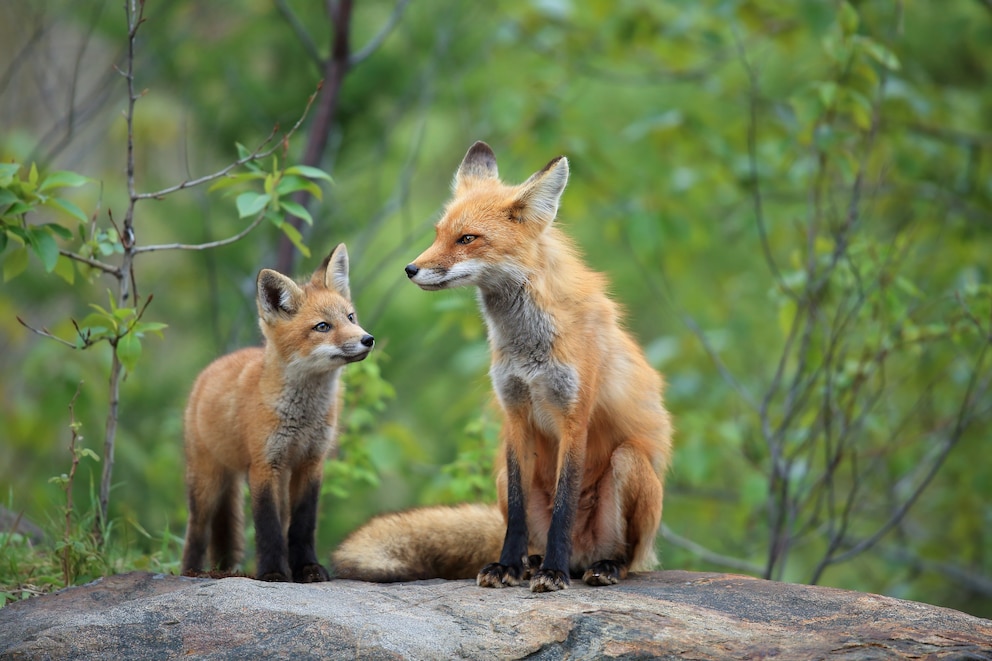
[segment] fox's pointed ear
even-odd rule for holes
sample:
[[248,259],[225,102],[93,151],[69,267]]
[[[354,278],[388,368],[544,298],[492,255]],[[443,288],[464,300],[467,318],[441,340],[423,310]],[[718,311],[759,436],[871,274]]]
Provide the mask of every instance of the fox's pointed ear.
[[470,147],[456,173],[452,187],[456,191],[473,180],[498,178],[498,169],[495,155],[489,145],[481,141],[477,141]]
[[345,244],[341,243],[332,251],[313,275],[312,282],[319,285],[336,291],[346,298],[350,300],[349,267],[349,257]]
[[569,174],[568,160],[563,156],[559,156],[551,161],[541,170],[532,175],[529,179],[519,186],[519,192],[516,199],[517,215],[521,222],[531,222],[536,221],[550,224],[556,217],[561,196],[565,188]]
[[271,269],[262,269],[259,274],[256,281],[257,293],[257,302],[260,318],[269,321],[279,317],[292,316],[298,311],[302,303],[303,291],[293,280]]

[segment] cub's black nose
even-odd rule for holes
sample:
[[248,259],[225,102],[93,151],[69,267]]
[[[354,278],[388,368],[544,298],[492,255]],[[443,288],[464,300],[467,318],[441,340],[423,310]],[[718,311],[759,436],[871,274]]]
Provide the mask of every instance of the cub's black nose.
[[374,337],[370,334],[366,334],[359,340],[363,346],[371,348],[374,344]]
[[405,267],[405,271],[408,277],[410,278],[414,277],[418,273],[420,269],[416,265],[411,263]]

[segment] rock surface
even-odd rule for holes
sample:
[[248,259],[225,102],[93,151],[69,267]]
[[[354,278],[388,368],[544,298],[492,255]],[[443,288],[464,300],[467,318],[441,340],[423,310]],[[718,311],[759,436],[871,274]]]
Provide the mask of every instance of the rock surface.
[[992,621],[929,605],[837,589],[779,583],[732,575],[666,571],[636,575],[614,587],[591,588],[578,584],[563,592],[536,595],[524,588],[482,589],[470,581],[427,581],[387,585],[338,580],[320,584],[270,584],[244,578],[196,579],[137,572],[114,577],[0,608],[0,659],[42,658],[143,659],[184,657],[219,659],[272,658],[452,659],[567,658],[777,659],[992,659]]

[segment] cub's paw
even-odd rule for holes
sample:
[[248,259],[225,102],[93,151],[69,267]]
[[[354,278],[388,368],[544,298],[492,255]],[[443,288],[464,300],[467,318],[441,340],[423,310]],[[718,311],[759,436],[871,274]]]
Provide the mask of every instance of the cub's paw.
[[532,592],[551,592],[565,589],[570,586],[570,580],[568,574],[562,571],[543,568],[534,573],[530,581],[530,588]]
[[477,585],[484,587],[502,588],[503,587],[519,585],[523,571],[523,567],[511,567],[495,562],[482,567],[477,577]]
[[316,563],[305,565],[294,571],[293,580],[298,583],[312,583],[330,581],[330,575],[327,569],[321,565]]
[[610,560],[601,560],[596,562],[587,569],[583,576],[583,581],[590,586],[600,586],[616,584],[622,579],[626,577],[626,567],[620,563]]
[[277,571],[271,571],[257,575],[256,580],[268,582],[291,582],[291,578],[285,573]]

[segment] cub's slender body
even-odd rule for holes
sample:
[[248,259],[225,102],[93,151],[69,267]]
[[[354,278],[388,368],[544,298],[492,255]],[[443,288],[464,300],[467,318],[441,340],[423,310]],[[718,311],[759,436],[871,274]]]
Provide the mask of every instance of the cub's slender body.
[[374,338],[358,325],[350,298],[348,251],[341,243],[307,282],[300,284],[274,271],[263,268],[257,279],[257,305],[265,346],[243,349],[215,360],[196,379],[185,413],[185,446],[189,520],[181,568],[184,574],[194,574],[213,567],[228,572],[240,564],[243,554],[243,481],[247,477],[251,498],[257,550],[257,576],[260,580],[310,582],[329,580],[329,574],[317,559],[315,548],[316,517],[325,456],[335,443],[342,393],[340,375],[343,365],[364,359],[373,348]]

